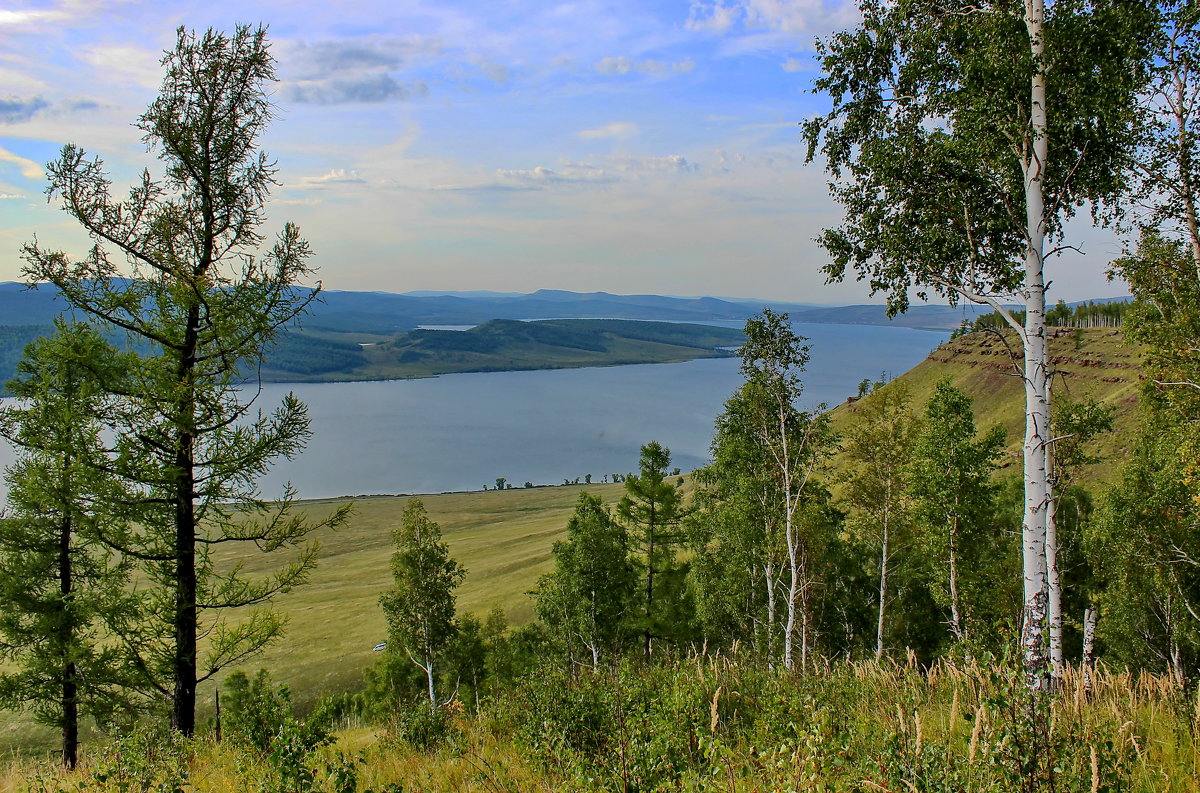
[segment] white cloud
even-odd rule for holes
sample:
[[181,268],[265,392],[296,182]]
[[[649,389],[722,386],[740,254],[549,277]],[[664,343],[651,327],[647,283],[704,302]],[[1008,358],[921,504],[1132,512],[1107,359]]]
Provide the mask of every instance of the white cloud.
[[799,59],[794,57],[789,57],[782,65],[782,69],[786,72],[792,73],[802,71],[806,69],[806,63]]
[[41,166],[32,160],[20,156],[0,146],[0,163],[9,163],[17,166],[21,176],[33,180],[41,180],[43,177],[43,171]]
[[638,133],[637,125],[631,122],[619,121],[607,124],[601,127],[578,131],[577,136],[581,139],[587,140],[608,138],[619,139],[629,139]]
[[162,70],[160,63],[162,55],[158,49],[151,49],[129,45],[103,45],[82,48],[78,54],[83,60],[96,69],[109,75],[120,75],[130,82],[143,87],[156,88],[161,84]]
[[666,156],[632,157],[613,157],[609,158],[615,168],[627,172],[689,173],[697,171],[700,166],[687,160],[684,156],[676,154]]
[[15,194],[0,192],[0,200],[19,199],[25,198],[25,196],[20,194]]
[[603,168],[590,163],[581,163],[562,161],[556,169],[540,165],[530,169],[498,169],[495,174],[505,183],[517,182],[527,185],[574,184],[602,184],[614,182],[616,178]]
[[627,74],[632,70],[633,66],[629,58],[622,56],[615,56],[613,57],[607,57],[597,62],[595,67],[597,71],[603,74]]
[[35,10],[30,9],[18,10],[0,9],[0,27],[14,27],[32,25],[47,22],[56,22],[64,19],[68,16],[65,12],[58,10],[41,9]]
[[719,34],[724,33],[733,25],[738,13],[736,5],[727,5],[721,0],[715,0],[711,3],[700,0],[693,0],[686,25],[691,30],[711,32]]
[[634,72],[651,75],[682,74],[692,71],[695,67],[695,62],[690,58],[675,62],[661,61],[649,58],[636,62],[625,56],[610,56],[602,59],[595,64],[595,70],[601,74],[610,75],[624,75]]
[[858,22],[859,16],[856,4],[847,0],[736,0],[692,0],[687,26],[691,30],[721,34],[729,32],[739,21],[745,29],[785,34],[789,36],[807,37],[849,27]]
[[318,187],[330,184],[358,184],[365,183],[356,170],[349,170],[342,168],[337,168],[319,176],[301,177],[300,185],[306,187]]
[[21,27],[32,28],[42,26],[60,27],[64,21],[75,22],[104,13],[109,7],[133,0],[60,0],[48,4],[50,8],[0,9],[0,27]]

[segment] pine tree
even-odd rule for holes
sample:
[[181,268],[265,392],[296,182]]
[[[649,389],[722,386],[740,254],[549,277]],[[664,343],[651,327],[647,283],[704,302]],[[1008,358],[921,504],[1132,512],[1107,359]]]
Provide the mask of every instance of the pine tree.
[[[275,593],[303,582],[317,557],[307,535],[318,525],[336,525],[347,517],[344,510],[316,525],[290,514],[290,488],[273,504],[264,500],[255,482],[277,459],[298,454],[310,432],[306,408],[290,393],[272,412],[255,407],[259,391],[245,384],[279,330],[305,311],[319,289],[300,286],[311,275],[309,246],[294,225],[286,224],[270,247],[262,251],[265,203],[277,169],[256,141],[272,117],[268,89],[276,76],[264,29],[239,26],[231,36],[211,30],[198,35],[179,28],[175,47],[163,57],[165,75],[159,95],[137,122],[147,145],[166,166],[160,181],[145,171],[124,200],[114,197],[102,162],[70,143],[48,167],[51,193],[95,242],[80,261],[31,241],[24,246],[25,275],[33,283],[49,282],[80,312],[128,334],[132,347],[145,353],[105,389],[122,397],[110,421],[117,443],[112,464],[141,495],[135,521],[140,530],[119,549],[142,564],[144,575],[157,586],[150,608],[166,625],[129,625],[123,639],[146,684],[172,703],[172,726],[187,736],[195,730],[196,686],[225,666],[257,653],[281,633],[282,621],[264,606],[239,623],[227,619],[228,609],[265,605]],[[250,542],[266,552],[292,548],[295,556],[269,576],[251,579],[234,570],[218,570],[211,552],[228,542]],[[207,636],[206,654],[200,656],[200,636]]]
[[0,409],[0,434],[20,449],[19,459],[7,472],[9,514],[0,521],[0,656],[12,665],[0,678],[0,704],[32,709],[38,720],[61,730],[63,764],[72,769],[77,763],[80,719],[86,715],[103,722],[120,709],[133,711],[136,701],[131,678],[108,634],[107,625],[141,617],[125,589],[130,576],[130,561],[114,554],[102,541],[127,531],[127,518],[118,505],[131,497],[106,469],[108,460],[101,432],[104,414],[113,400],[100,389],[97,373],[120,365],[119,356],[92,327],[57,322],[55,335],[30,343],[9,389],[20,401]]
[[684,539],[679,524],[683,514],[681,481],[669,482],[667,476],[671,466],[670,451],[654,440],[641,447],[638,474],[629,474],[624,481],[626,493],[617,505],[617,514],[633,534],[633,542],[638,549],[645,571],[642,604],[643,653],[650,656],[653,638],[670,635],[663,620],[664,607],[660,593],[656,601],[656,577],[673,574],[676,566],[675,551]]

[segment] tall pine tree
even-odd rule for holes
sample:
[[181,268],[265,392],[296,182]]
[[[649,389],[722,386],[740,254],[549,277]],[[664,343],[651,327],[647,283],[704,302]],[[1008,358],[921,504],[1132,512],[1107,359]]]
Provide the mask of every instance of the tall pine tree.
[[[172,727],[189,736],[194,731],[197,684],[225,666],[258,652],[281,633],[282,621],[264,606],[276,592],[301,583],[315,562],[315,548],[306,539],[315,526],[290,513],[291,489],[274,502],[265,501],[256,483],[274,461],[300,452],[310,432],[306,408],[291,394],[270,412],[257,407],[258,390],[245,384],[279,330],[302,314],[318,292],[301,284],[311,276],[309,245],[289,223],[265,249],[261,227],[277,168],[257,141],[272,116],[268,90],[276,75],[264,28],[239,27],[230,35],[211,30],[199,35],[179,28],[175,47],[163,56],[165,76],[158,96],[136,123],[146,144],[164,164],[163,176],[156,180],[146,170],[124,199],[115,196],[102,162],[70,143],[48,167],[51,193],[95,243],[80,260],[31,242],[24,245],[25,275],[33,283],[51,282],[74,309],[127,333],[134,347],[146,353],[105,389],[123,396],[111,423],[118,443],[113,463],[141,494],[136,523],[141,530],[121,550],[142,563],[144,575],[158,586],[154,611],[165,616],[165,626],[131,626],[126,642],[146,682],[172,703]],[[213,550],[231,541],[250,543],[265,551],[293,548],[294,556],[271,576],[253,579],[213,563]],[[230,621],[228,609],[257,606],[244,621]],[[338,524],[347,514],[339,511],[325,523]]]
[[92,327],[57,322],[57,334],[31,343],[8,389],[20,400],[0,409],[0,433],[20,450],[17,462],[6,471],[9,513],[0,521],[0,655],[12,665],[0,678],[0,705],[32,709],[38,720],[61,730],[63,763],[70,769],[77,764],[80,720],[88,715],[102,722],[135,703],[134,683],[108,633],[113,624],[142,618],[125,588],[130,576],[130,561],[117,555],[103,542],[126,533],[128,517],[119,506],[132,497],[108,470],[108,458],[102,433],[103,419],[113,400],[100,387],[100,376],[120,364],[119,356]]

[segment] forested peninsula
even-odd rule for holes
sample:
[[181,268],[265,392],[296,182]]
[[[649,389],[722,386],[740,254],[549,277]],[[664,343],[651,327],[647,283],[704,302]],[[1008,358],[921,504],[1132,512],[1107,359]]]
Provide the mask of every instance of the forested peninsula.
[[564,319],[529,321],[496,319],[466,330],[424,329],[378,337],[364,342],[347,340],[348,334],[302,330],[283,333],[277,346],[269,352],[260,374],[266,382],[323,382],[417,378],[449,373],[527,370],[676,362],[699,358],[728,357],[743,338],[741,330],[697,324],[607,319]]
[[[280,334],[275,345],[266,350],[261,367],[243,366],[245,378],[267,382],[338,382],[419,378],[451,373],[505,371],[679,362],[701,358],[728,357],[743,338],[741,330],[700,324],[610,319],[563,319],[528,321],[496,319],[466,330],[422,329],[390,334],[337,331],[323,328],[286,330]],[[0,383],[12,379],[26,343],[53,333],[53,325],[0,325]]]

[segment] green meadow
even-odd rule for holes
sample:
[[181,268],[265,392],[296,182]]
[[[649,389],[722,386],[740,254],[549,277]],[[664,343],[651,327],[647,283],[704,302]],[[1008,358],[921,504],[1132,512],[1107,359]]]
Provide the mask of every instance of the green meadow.
[[[321,544],[320,562],[309,583],[279,597],[276,606],[289,617],[286,636],[263,655],[247,663],[244,668],[266,667],[278,681],[289,684],[301,704],[325,693],[355,688],[361,681],[362,669],[373,661],[373,646],[386,639],[386,626],[377,599],[390,584],[391,533],[409,496],[354,498],[355,513],[347,526],[337,531],[323,530],[312,537]],[[433,520],[439,522],[453,557],[469,571],[458,593],[458,609],[482,617],[496,606],[502,607],[511,623],[522,624],[532,619],[532,602],[526,593],[533,589],[539,576],[551,570],[551,545],[561,536],[581,490],[599,494],[607,503],[618,500],[622,485],[592,484],[420,496]],[[226,563],[243,562],[249,572],[268,571],[276,562],[266,555],[244,553],[227,555]],[[299,508],[315,516],[326,514],[344,501],[303,501]]]

